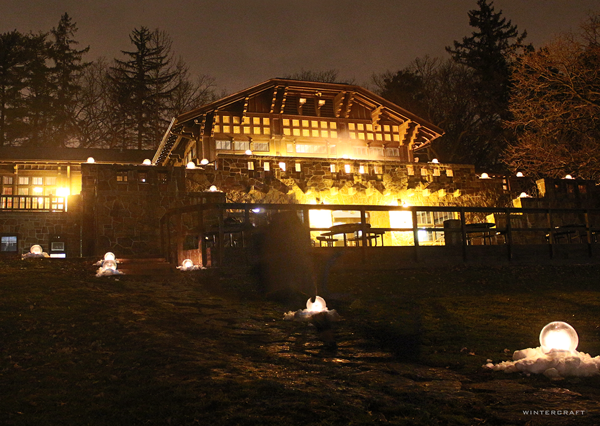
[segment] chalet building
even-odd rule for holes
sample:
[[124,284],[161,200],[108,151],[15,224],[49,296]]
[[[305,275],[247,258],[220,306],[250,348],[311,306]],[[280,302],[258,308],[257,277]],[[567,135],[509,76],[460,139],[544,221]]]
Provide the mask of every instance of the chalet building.
[[413,162],[416,151],[424,148],[444,133],[441,129],[371,92],[356,85],[273,79],[184,114],[174,119],[153,160],[155,164],[177,166],[193,162],[200,166],[203,160],[211,162],[226,154],[247,155],[257,159],[261,157],[384,160],[400,162]]

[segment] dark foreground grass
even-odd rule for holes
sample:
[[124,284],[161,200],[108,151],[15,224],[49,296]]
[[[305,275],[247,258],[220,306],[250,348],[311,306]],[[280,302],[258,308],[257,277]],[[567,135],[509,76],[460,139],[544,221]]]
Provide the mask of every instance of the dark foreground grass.
[[[328,304],[339,311],[343,319],[335,325],[338,349],[333,351],[322,344],[311,326],[281,320],[288,306],[262,300],[252,277],[242,272],[204,271],[161,277],[128,276],[96,278],[91,261],[34,259],[29,261],[0,261],[0,425],[261,425],[466,424],[600,424],[600,377],[551,380],[543,376],[508,375],[482,369],[488,359],[498,362],[509,359],[514,350],[537,346],[539,330],[551,320],[571,322],[580,335],[580,351],[600,355],[599,266],[460,268],[437,270],[410,270],[378,272],[340,272],[330,275]],[[585,411],[584,415],[556,415],[560,411]],[[523,410],[548,410],[548,414],[523,414]]]

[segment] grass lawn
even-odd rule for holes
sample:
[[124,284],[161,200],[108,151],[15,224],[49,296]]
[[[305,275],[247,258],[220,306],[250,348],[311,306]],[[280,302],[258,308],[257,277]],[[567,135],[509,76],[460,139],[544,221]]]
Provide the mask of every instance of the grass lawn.
[[[541,376],[491,372],[481,367],[490,359],[495,363],[510,359],[515,350],[538,346],[538,333],[546,323],[560,319],[573,325],[581,338],[578,350],[600,356],[600,266],[458,267],[447,269],[355,272],[332,272],[329,281],[328,307],[339,311],[341,319],[335,326],[337,350],[324,346],[311,326],[281,319],[291,307],[261,299],[252,276],[242,272],[210,270],[159,276],[123,276],[96,278],[92,260],[0,260],[0,425],[365,425],[370,424],[415,425],[589,425],[600,424],[600,376],[554,380]],[[548,410],[548,414],[523,414],[524,410]],[[585,411],[584,415],[556,415],[565,411]]]

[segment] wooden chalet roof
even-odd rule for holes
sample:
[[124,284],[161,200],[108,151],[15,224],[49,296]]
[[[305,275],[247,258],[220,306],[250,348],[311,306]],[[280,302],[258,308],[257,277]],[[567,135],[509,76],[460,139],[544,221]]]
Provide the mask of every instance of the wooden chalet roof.
[[[444,133],[443,130],[403,108],[360,86],[347,84],[314,82],[275,78],[233,94],[211,103],[187,112],[173,119],[153,159],[154,164],[160,164],[167,159],[180,140],[193,138],[195,128],[202,126],[207,118],[212,119],[212,114],[220,110],[237,112],[242,116],[249,108],[252,112],[296,115],[297,98],[306,97],[306,103],[304,107],[305,115],[312,116],[316,108],[315,98],[332,99],[320,112],[322,117],[341,118],[347,119],[357,114],[357,105],[363,106],[359,113],[366,116],[359,118],[374,119],[383,114],[392,119],[418,127],[418,136],[414,141],[414,149],[423,148]],[[258,98],[262,98],[262,102],[248,105]],[[260,111],[251,107],[259,107]]]

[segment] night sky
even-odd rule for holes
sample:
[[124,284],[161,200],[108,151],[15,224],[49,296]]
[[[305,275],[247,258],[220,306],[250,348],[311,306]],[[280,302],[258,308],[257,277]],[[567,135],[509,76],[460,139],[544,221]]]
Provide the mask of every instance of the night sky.
[[[144,26],[166,30],[173,40],[173,51],[184,58],[193,73],[215,77],[218,89],[231,93],[273,78],[306,70],[338,70],[340,79],[369,87],[371,74],[399,70],[416,58],[424,56],[447,57],[444,47],[470,34],[467,11],[477,8],[476,0],[232,0],[99,0],[0,0],[0,33],[16,29],[22,32],[49,30],[57,25],[62,13],[67,12],[79,28],[77,35],[82,47],[89,45],[91,50],[86,60],[93,60],[100,56],[122,58],[120,51],[132,49],[128,37],[133,28]],[[520,31],[528,30],[528,41],[539,47],[558,33],[577,29],[590,11],[600,12],[599,0],[495,0],[495,9],[516,24]]]

